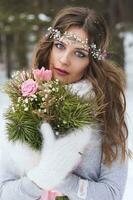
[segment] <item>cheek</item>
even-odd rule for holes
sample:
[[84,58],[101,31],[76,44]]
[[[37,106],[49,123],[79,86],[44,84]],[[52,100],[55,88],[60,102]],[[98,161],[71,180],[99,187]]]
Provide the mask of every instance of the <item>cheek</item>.
[[84,76],[85,70],[85,69],[80,70],[82,69],[78,70],[74,70],[73,73],[72,72],[70,76],[72,80],[73,78],[74,81],[78,81]]
[[51,51],[50,58],[50,62],[52,62],[56,61],[58,57],[59,57],[61,53],[53,46],[52,50]]
[[79,75],[79,76],[84,74],[87,69],[88,65],[88,62],[80,66],[79,64],[75,70],[75,75]]

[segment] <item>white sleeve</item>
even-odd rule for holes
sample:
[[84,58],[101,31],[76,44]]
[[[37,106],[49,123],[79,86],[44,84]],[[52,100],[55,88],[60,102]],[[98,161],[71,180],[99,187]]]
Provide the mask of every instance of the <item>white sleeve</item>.
[[9,157],[5,152],[0,152],[1,153],[0,156],[0,200],[22,200],[36,200],[40,198],[43,191],[30,180],[26,177],[21,177],[15,168],[14,164]]
[[65,179],[63,184],[62,184],[57,188],[56,189],[64,194],[70,198],[68,199],[75,200],[122,200],[123,194],[124,194],[125,186],[127,178],[128,165],[128,161],[126,159],[126,161],[122,163],[116,161],[115,160],[111,166],[106,166],[108,165],[101,164],[99,173],[99,177],[98,180],[93,180],[89,177],[85,178],[81,177],[77,174],[71,174]]

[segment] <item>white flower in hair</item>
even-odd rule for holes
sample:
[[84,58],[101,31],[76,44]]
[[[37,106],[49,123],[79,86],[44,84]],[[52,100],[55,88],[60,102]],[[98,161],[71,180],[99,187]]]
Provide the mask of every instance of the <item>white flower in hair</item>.
[[83,47],[84,49],[89,51],[91,55],[94,59],[99,60],[99,61],[104,59],[106,55],[106,51],[104,50],[103,52],[101,48],[97,48],[96,44],[94,42],[90,44],[89,43],[88,38],[87,38],[84,40],[83,40],[78,36],[75,34],[71,32],[65,31],[62,35],[60,31],[60,30],[52,28],[53,27],[49,27],[48,30],[49,34],[48,32],[48,37],[51,38],[55,39],[56,40],[61,40],[61,42],[64,38],[67,39],[68,45],[76,44],[74,43],[77,42],[82,45],[82,49]]

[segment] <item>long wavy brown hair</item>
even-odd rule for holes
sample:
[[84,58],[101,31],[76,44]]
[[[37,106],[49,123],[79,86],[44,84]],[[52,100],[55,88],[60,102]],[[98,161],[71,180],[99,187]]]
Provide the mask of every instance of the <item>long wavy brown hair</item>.
[[[101,129],[102,139],[102,146],[104,158],[104,162],[107,164],[111,164],[115,160],[116,160],[119,152],[121,152],[121,156],[122,160],[125,160],[127,152],[126,144],[126,140],[128,135],[128,130],[126,125],[124,116],[126,107],[126,102],[124,92],[125,79],[124,72],[120,68],[116,66],[110,61],[106,59],[104,60],[100,60],[94,59],[90,54],[90,61],[89,65],[87,69],[86,76],[92,84],[96,95],[100,92],[104,97],[102,103],[106,105],[104,111],[100,117],[103,121]],[[88,8],[80,7],[70,7],[61,10],[58,14],[53,22],[52,27],[59,30],[63,32],[72,26],[77,26],[81,28],[88,34],[89,42],[94,42],[98,48],[99,48],[103,51],[108,48],[109,34],[108,28],[105,21],[103,17],[97,14],[95,11]],[[34,67],[38,66],[39,69],[43,66],[48,67],[49,65],[49,60],[51,49],[53,45],[53,41],[51,41],[47,37],[43,36],[38,45],[36,51],[33,63]]]

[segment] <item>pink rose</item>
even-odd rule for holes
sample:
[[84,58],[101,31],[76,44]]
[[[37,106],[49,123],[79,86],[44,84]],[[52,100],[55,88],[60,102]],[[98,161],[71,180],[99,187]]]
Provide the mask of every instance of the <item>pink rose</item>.
[[33,70],[34,78],[37,79],[41,80],[42,81],[47,81],[51,80],[52,76],[52,71],[50,70],[45,70],[45,68],[43,67],[40,69]]
[[32,79],[27,79],[29,80],[24,81],[21,86],[21,88],[22,96],[26,97],[27,96],[28,97],[33,95],[34,93],[35,95],[35,91],[36,92],[38,88],[38,84]]
[[48,81],[52,79],[52,71],[50,70],[45,70],[45,80]]

